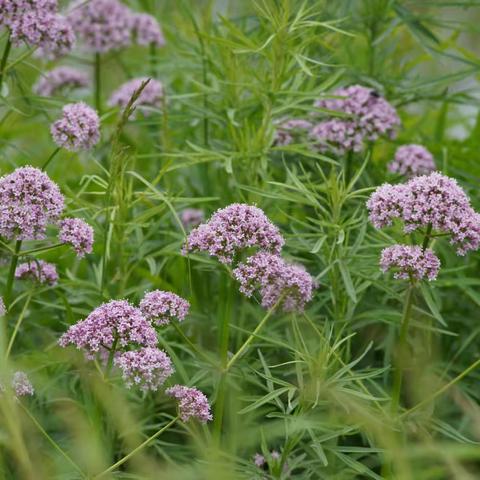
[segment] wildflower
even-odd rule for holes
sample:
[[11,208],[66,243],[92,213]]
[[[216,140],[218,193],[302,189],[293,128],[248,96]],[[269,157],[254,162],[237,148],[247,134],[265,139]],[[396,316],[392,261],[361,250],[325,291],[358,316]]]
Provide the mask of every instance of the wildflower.
[[166,394],[175,398],[178,402],[178,411],[182,421],[186,422],[192,418],[197,418],[200,422],[205,423],[212,420],[213,418],[210,412],[210,408],[207,397],[197,389],[179,385],[176,385],[166,390]]
[[214,213],[208,222],[200,225],[190,233],[183,248],[184,254],[196,251],[206,251],[212,256],[216,256],[223,263],[232,263],[235,255],[244,249],[253,247],[279,254],[284,243],[283,239],[277,227],[271,223],[262,210],[254,206],[243,204],[232,204]]
[[156,348],[146,347],[141,349],[133,351],[128,351],[120,354],[115,358],[114,362],[122,371],[122,376],[128,388],[134,386],[138,386],[144,391],[152,390],[156,391],[174,371],[170,358],[165,352]]
[[128,46],[131,42],[132,14],[131,10],[117,0],[92,0],[88,2],[80,1],[69,13],[68,18],[75,32],[78,36],[92,52],[103,53],[122,48]]
[[348,151],[359,152],[363,149],[363,134],[357,130],[355,122],[338,119],[334,118],[320,122],[313,127],[310,132],[310,136],[315,143],[319,151],[324,152],[331,150],[340,155]]
[[[163,85],[158,80],[151,79],[142,90],[138,98],[134,103],[134,107],[145,115],[149,114],[148,108],[161,108],[164,94]],[[108,103],[112,107],[117,106],[124,109],[129,103],[134,94],[148,78],[147,77],[143,77],[130,80],[118,88],[111,96]]]
[[311,300],[316,286],[314,280],[302,266],[289,264],[284,261],[280,256],[264,252],[259,252],[240,264],[233,272],[234,277],[240,282],[240,291],[248,297],[252,296],[255,290],[259,289],[262,301],[262,306],[270,309],[277,305],[282,307],[284,311],[303,311],[305,304]]
[[173,320],[183,321],[188,313],[190,306],[189,302],[188,302],[179,296],[171,292],[157,290],[146,293],[146,294],[140,303],[139,307],[145,317],[149,320],[155,320],[157,325],[167,325]]
[[106,349],[122,349],[132,345],[136,346],[155,347],[157,343],[157,337],[154,329],[144,317],[139,309],[132,306],[127,300],[113,300],[98,307],[89,314],[87,318],[70,327],[66,333],[60,338],[59,345],[63,347],[73,344],[79,349],[85,350],[88,358],[92,358],[98,353]]
[[15,269],[15,278],[25,280],[32,280],[42,284],[55,285],[58,280],[58,276],[55,265],[41,260],[32,260],[21,264]]
[[34,395],[34,389],[26,374],[22,371],[18,371],[13,374],[12,380],[12,387],[17,397],[24,396],[30,396]]
[[275,140],[276,145],[286,146],[294,142],[296,138],[303,133],[308,132],[312,127],[311,122],[301,119],[292,119],[288,120],[285,120],[278,124],[276,133]]
[[253,460],[256,467],[261,468],[266,464],[266,460],[264,456],[258,453],[256,453]]
[[66,18],[61,15],[56,14],[51,16],[49,24],[48,32],[42,42],[38,44],[39,47],[36,53],[37,57],[50,59],[51,60],[67,55],[73,48],[75,44],[75,35],[71,26]]
[[38,95],[47,97],[52,96],[63,90],[81,88],[89,86],[89,77],[83,72],[71,67],[59,67],[48,72],[42,77],[39,80],[34,86],[34,90]]
[[139,45],[148,45],[152,44],[160,47],[165,45],[165,39],[158,21],[151,15],[143,13],[133,15],[132,24],[132,32],[134,37]]
[[388,166],[388,169],[392,172],[411,177],[411,176],[428,174],[436,170],[436,166],[432,155],[424,146],[413,144],[400,146],[396,151],[394,159]]
[[48,223],[56,223],[64,208],[64,199],[58,186],[42,171],[33,167],[28,166],[15,169],[13,173],[0,177],[0,235],[6,239],[29,240],[44,239]]
[[96,111],[84,103],[80,102],[78,103],[70,104],[63,106],[63,116],[51,125],[51,133],[55,142],[59,147],[63,147],[70,151],[89,150],[100,140],[100,121]]
[[384,273],[391,269],[395,269],[394,278],[399,279],[407,279],[411,278],[419,280],[426,278],[430,281],[436,279],[440,266],[440,261],[433,251],[429,249],[423,250],[420,246],[406,245],[394,245],[384,249],[381,254],[380,266]]
[[71,244],[79,257],[81,257],[92,252],[94,236],[94,232],[93,228],[80,218],[68,218],[61,221],[60,225],[59,240],[62,243]]
[[181,221],[185,228],[189,228],[198,226],[204,219],[204,212],[199,209],[190,208],[186,208],[188,209],[183,210],[181,214]]

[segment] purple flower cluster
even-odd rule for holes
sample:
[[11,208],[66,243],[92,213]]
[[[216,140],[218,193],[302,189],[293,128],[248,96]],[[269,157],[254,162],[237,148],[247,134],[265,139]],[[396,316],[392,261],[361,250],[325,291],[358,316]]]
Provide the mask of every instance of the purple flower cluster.
[[166,390],[166,394],[174,398],[178,401],[178,412],[181,419],[185,422],[189,421],[191,418],[195,418],[201,422],[205,423],[212,420],[212,417],[207,397],[202,392],[195,388],[192,388],[180,385],[176,385]]
[[19,264],[15,271],[15,278],[23,280],[30,280],[35,281],[41,284],[54,285],[58,282],[58,276],[55,265],[41,260],[30,260],[30,261]]
[[56,223],[64,208],[64,198],[58,186],[43,172],[36,168],[28,166],[17,169],[12,173],[0,178],[0,236],[9,240],[15,238],[19,240],[33,240],[45,238],[46,227],[50,223]]
[[94,232],[93,228],[80,218],[68,218],[61,221],[60,226],[59,239],[60,243],[70,244],[74,249],[79,257],[81,257],[92,252],[94,237]]
[[312,127],[312,123],[308,121],[301,119],[289,119],[291,120],[286,120],[279,123],[276,129],[275,142],[276,145],[285,146],[290,144],[297,140],[299,136],[308,132]]
[[18,371],[13,374],[11,385],[14,392],[17,397],[26,396],[34,396],[34,390],[33,386],[25,373],[21,371]]
[[424,146],[413,144],[408,145],[403,145],[397,149],[393,160],[388,166],[389,171],[410,177],[420,175],[428,174],[436,170],[436,167],[434,159],[431,153]]
[[429,249],[423,250],[422,247],[415,245],[394,245],[384,249],[381,254],[380,266],[384,273],[391,269],[395,269],[394,278],[399,279],[412,279],[421,280],[425,278],[431,281],[436,279],[440,266],[440,261],[433,251]]
[[[149,112],[149,108],[161,108],[164,94],[162,83],[158,80],[150,79],[150,80],[143,89],[138,98],[133,105],[139,111],[148,116]],[[117,106],[123,109],[127,106],[134,94],[148,78],[146,77],[132,79],[125,83],[115,91],[114,91],[109,100],[108,104],[113,107]]]
[[165,352],[156,348],[148,347],[137,350],[124,352],[115,357],[114,363],[121,369],[123,379],[129,389],[133,386],[138,386],[144,391],[150,390],[156,391],[174,371],[171,360]]
[[204,251],[217,258],[223,263],[232,263],[236,254],[245,249],[253,247],[278,254],[284,244],[284,240],[276,226],[271,223],[262,210],[254,206],[243,204],[232,204],[215,212],[208,222],[200,225],[190,233],[183,249],[184,254],[197,251]]
[[277,305],[282,307],[285,312],[298,311],[303,311],[305,304],[311,300],[316,285],[315,281],[302,266],[289,264],[277,255],[264,252],[259,252],[240,264],[233,272],[234,276],[240,283],[240,291],[248,297],[252,296],[255,290],[259,289],[262,306],[270,309]]
[[165,45],[165,40],[160,25],[154,17],[148,14],[141,13],[133,15],[132,24],[132,32],[137,44],[145,46],[153,44],[160,47]]
[[377,189],[371,196],[367,203],[370,220],[377,229],[392,225],[393,220],[397,218],[404,222],[404,233],[410,233],[420,228],[431,227],[434,231],[449,234],[451,238],[451,243],[457,247],[457,254],[464,255],[467,251],[479,249],[480,243],[480,214],[474,211],[466,194],[455,180],[439,173],[435,172],[429,175],[414,177],[404,184],[395,185],[385,184]]
[[63,116],[51,125],[51,133],[54,141],[59,147],[63,147],[70,151],[89,150],[100,140],[100,121],[96,111],[84,103],[80,103],[68,104],[63,107]]
[[190,304],[183,298],[171,292],[157,290],[146,293],[144,297],[140,302],[139,307],[145,317],[149,320],[153,321],[158,325],[166,325],[177,318],[179,321],[183,321],[187,315],[190,307]]
[[60,346],[65,347],[71,344],[86,351],[88,358],[93,358],[97,353],[114,348],[122,349],[132,344],[136,346],[155,347],[157,343],[157,338],[155,330],[145,318],[140,310],[125,300],[114,300],[100,306],[90,313],[86,319],[70,327],[68,331],[59,339]]
[[366,141],[375,141],[381,136],[387,136],[393,138],[397,128],[400,124],[400,120],[394,107],[372,89],[357,85],[353,85],[349,87],[337,89],[334,95],[341,98],[328,99],[321,99],[314,103],[316,107],[349,115],[348,118],[331,118],[321,122],[313,127],[311,131],[311,136],[319,145],[320,150],[332,149],[341,154],[347,151],[359,151],[363,148]]
[[81,71],[71,67],[58,67],[48,72],[42,77],[39,80],[34,86],[34,90],[38,95],[47,97],[52,96],[63,90],[87,87],[90,84],[88,75]]
[[192,228],[198,226],[204,219],[204,213],[202,210],[193,208],[188,208],[183,210],[181,214],[181,221],[185,228]]

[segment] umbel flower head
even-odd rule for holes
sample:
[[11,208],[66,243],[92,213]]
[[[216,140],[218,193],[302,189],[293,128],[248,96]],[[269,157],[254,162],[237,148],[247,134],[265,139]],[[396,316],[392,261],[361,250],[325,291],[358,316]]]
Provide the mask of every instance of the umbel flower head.
[[165,45],[165,39],[158,21],[151,15],[143,13],[138,14],[134,14],[132,20],[132,32],[137,44],[146,46],[152,44],[160,47]]
[[127,300],[114,300],[100,306],[91,312],[87,318],[70,327],[66,333],[59,339],[59,345],[65,347],[71,344],[87,353],[88,358],[92,358],[98,353],[110,349],[114,346],[118,349],[124,349],[130,346],[156,347],[157,341],[156,332],[139,309],[133,306]]
[[176,385],[166,390],[166,394],[174,398],[178,401],[178,412],[182,421],[186,422],[193,418],[198,420],[202,423],[205,423],[213,419],[207,397],[202,392],[195,388],[192,388],[180,385]]
[[[137,111],[141,111],[144,115],[148,116],[149,112],[149,108],[161,109],[164,92],[162,83],[157,80],[151,79],[146,85],[133,105]],[[113,107],[117,106],[123,109],[127,106],[135,92],[140,88],[143,83],[149,80],[146,76],[128,81],[114,91],[109,100],[108,104]]]
[[33,386],[25,373],[21,371],[18,371],[13,374],[11,385],[12,383],[12,388],[15,393],[16,397],[27,396],[34,396],[34,390]]
[[90,83],[88,75],[81,71],[71,67],[63,66],[65,67],[58,67],[48,72],[38,80],[34,87],[34,90],[38,95],[47,97],[55,95],[60,92],[78,88],[88,87]]
[[41,260],[30,260],[30,261],[19,264],[15,271],[15,278],[22,280],[32,280],[41,284],[54,285],[58,282],[58,276],[55,265]]
[[431,153],[424,147],[421,145],[411,144],[400,146],[396,151],[395,156],[388,166],[389,171],[410,177],[420,175],[428,174],[436,170],[435,162]]
[[223,263],[232,263],[236,254],[244,250],[252,247],[279,254],[284,243],[284,239],[275,225],[271,223],[262,210],[255,206],[243,204],[231,204],[225,208],[218,210],[212,216],[209,221],[200,225],[190,233],[183,248],[183,254],[198,251],[204,251],[217,258]]
[[204,219],[204,214],[203,210],[192,208],[187,208],[181,212],[181,221],[185,228],[190,228],[198,226]]
[[190,304],[183,298],[171,292],[156,290],[151,292],[146,293],[139,306],[141,311],[147,319],[153,321],[158,325],[167,325],[173,320],[183,321],[187,315],[190,307]]
[[49,178],[47,174],[36,168],[29,166],[18,168],[12,173],[0,178],[0,236],[10,240],[14,238],[18,240],[36,240],[45,238],[46,227],[50,223],[56,223],[64,208],[64,198],[58,186]]
[[279,123],[276,128],[275,143],[276,145],[285,146],[290,144],[297,140],[303,134],[307,133],[312,127],[312,123],[306,120],[300,119],[291,119],[289,120],[284,120]]
[[61,118],[54,122],[51,126],[51,133],[54,140],[57,145],[71,151],[89,150],[100,140],[100,121],[96,111],[84,103],[80,102],[78,103],[70,104],[63,106],[63,114]]
[[151,347],[146,347],[138,350],[125,352],[116,356],[114,362],[122,371],[122,376],[128,388],[135,386],[144,391],[150,390],[154,391],[158,390],[168,377],[172,375],[174,371],[170,357],[164,351]]
[[384,273],[392,269],[395,271],[394,278],[399,279],[414,279],[418,280],[427,279],[430,281],[436,279],[440,266],[440,261],[431,249],[422,250],[422,247],[415,245],[394,245],[384,249],[381,254],[380,267]]
[[456,246],[458,255],[464,255],[467,251],[479,249],[480,243],[480,214],[474,211],[466,194],[455,180],[439,173],[435,172],[429,175],[414,177],[404,184],[395,185],[385,184],[377,189],[368,200],[367,205],[370,220],[377,229],[392,225],[394,219],[400,219],[404,224],[404,233],[410,233],[422,228],[430,228],[435,232],[450,234],[450,243]]
[[92,227],[83,220],[79,218],[68,218],[61,221],[60,226],[59,239],[60,243],[70,244],[74,249],[78,256],[81,257],[92,252],[94,237],[94,231]]
[[248,297],[252,296],[255,290],[259,289],[262,306],[270,309],[277,305],[287,312],[294,311],[303,311],[305,306],[311,299],[316,285],[314,280],[302,266],[286,263],[280,256],[264,252],[259,252],[240,264],[233,272],[234,277],[240,282],[240,291]]

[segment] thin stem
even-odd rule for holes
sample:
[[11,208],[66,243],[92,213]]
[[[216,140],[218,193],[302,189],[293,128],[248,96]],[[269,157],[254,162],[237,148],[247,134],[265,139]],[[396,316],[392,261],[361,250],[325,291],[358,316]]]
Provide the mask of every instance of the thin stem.
[[15,272],[17,265],[22,242],[21,240],[17,240],[15,246],[14,254],[12,256],[10,267],[7,279],[7,282],[4,295],[4,302],[7,309],[10,305],[10,300],[12,292]]
[[351,177],[351,173],[353,160],[353,151],[349,150],[345,158],[345,169],[344,171],[345,183],[348,187]]
[[58,243],[52,245],[41,247],[35,248],[30,250],[26,250],[21,252],[22,256],[26,256],[35,253],[43,252],[55,249],[67,245],[64,243]]
[[428,246],[431,239],[432,228],[433,230],[432,224],[429,224],[427,228],[422,246],[422,250],[425,251],[428,247]]
[[27,298],[27,299],[21,312],[19,316],[11,336],[5,355],[5,360],[7,360],[9,356],[15,340],[20,327],[22,323],[26,313],[29,304],[31,299],[31,293]]
[[178,415],[168,423],[154,434],[133,450],[114,464],[101,473],[92,478],[95,480],[102,477],[107,474],[111,472],[123,464],[136,454],[146,446],[153,440],[159,436],[168,429],[178,420]]
[[42,167],[42,170],[45,171],[48,166],[60,150],[62,148],[58,147],[52,152],[52,153]]
[[394,377],[392,393],[391,411],[393,415],[396,415],[398,410],[400,399],[403,375],[403,366],[402,364],[405,357],[408,331],[413,303],[414,284],[410,283],[406,293],[399,340],[398,345],[397,360],[397,364],[394,370]]
[[196,354],[200,356],[206,361],[210,364],[215,366],[215,365],[209,357],[195,345],[192,341],[182,330],[176,322],[172,322],[172,324],[177,332],[182,338],[192,349]]
[[119,338],[117,334],[114,340],[112,346],[111,346],[108,358],[105,373],[105,377],[109,378],[108,377],[110,373],[113,366],[113,362]]
[[5,68],[11,48],[12,45],[11,40],[10,34],[9,33],[5,46],[3,54],[0,65],[0,96],[2,90],[4,74],[5,72]]
[[101,115],[101,58],[100,53],[95,53],[94,62],[94,101],[95,107],[99,115]]

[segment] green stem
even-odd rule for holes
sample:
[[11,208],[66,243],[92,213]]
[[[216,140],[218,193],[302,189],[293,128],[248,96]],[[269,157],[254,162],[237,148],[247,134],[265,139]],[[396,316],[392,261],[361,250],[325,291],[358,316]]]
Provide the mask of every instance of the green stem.
[[117,335],[114,340],[112,346],[111,346],[108,358],[105,372],[105,376],[107,379],[109,375],[113,366],[113,362],[116,350],[116,347],[119,339],[118,335]]
[[433,230],[432,224],[429,224],[427,228],[422,246],[422,250],[425,251],[428,247],[428,246],[431,239],[432,228]]
[[201,357],[210,364],[214,366],[215,366],[210,358],[194,344],[190,338],[185,334],[176,322],[172,322],[172,324],[177,332],[181,337],[192,349],[197,355]]
[[151,77],[155,79],[157,76],[157,51],[155,43],[151,42],[149,47],[150,59],[150,63]]
[[12,45],[11,40],[10,34],[9,33],[7,40],[4,50],[0,65],[0,97],[2,91],[3,81],[5,70],[6,65],[11,48]]
[[351,174],[353,159],[353,151],[349,151],[346,156],[345,159],[345,168],[344,172],[345,180],[345,184],[347,187],[349,183],[351,178]]
[[52,153],[42,167],[42,170],[45,171],[48,166],[60,150],[62,148],[58,147],[52,152]]
[[27,299],[21,312],[19,316],[11,336],[5,355],[5,359],[7,360],[9,356],[11,351],[18,332],[21,325],[25,316],[27,309],[31,299],[31,293],[27,298]]
[[40,247],[28,250],[22,251],[22,255],[25,256],[35,253],[43,252],[55,249],[67,245],[64,243],[59,243],[51,245],[42,247]]
[[153,440],[159,436],[173,425],[178,419],[177,416],[168,423],[154,434],[133,450],[114,464],[101,473],[93,477],[94,480],[100,478],[113,471],[127,461],[141,450],[146,446]]
[[101,115],[101,58],[100,53],[95,53],[94,62],[94,101],[95,107],[99,115]]
[[13,287],[15,272],[17,265],[22,242],[21,240],[17,240],[15,246],[14,254],[12,256],[10,267],[7,279],[7,282],[4,295],[4,302],[7,309],[8,309],[10,305],[10,301]]

